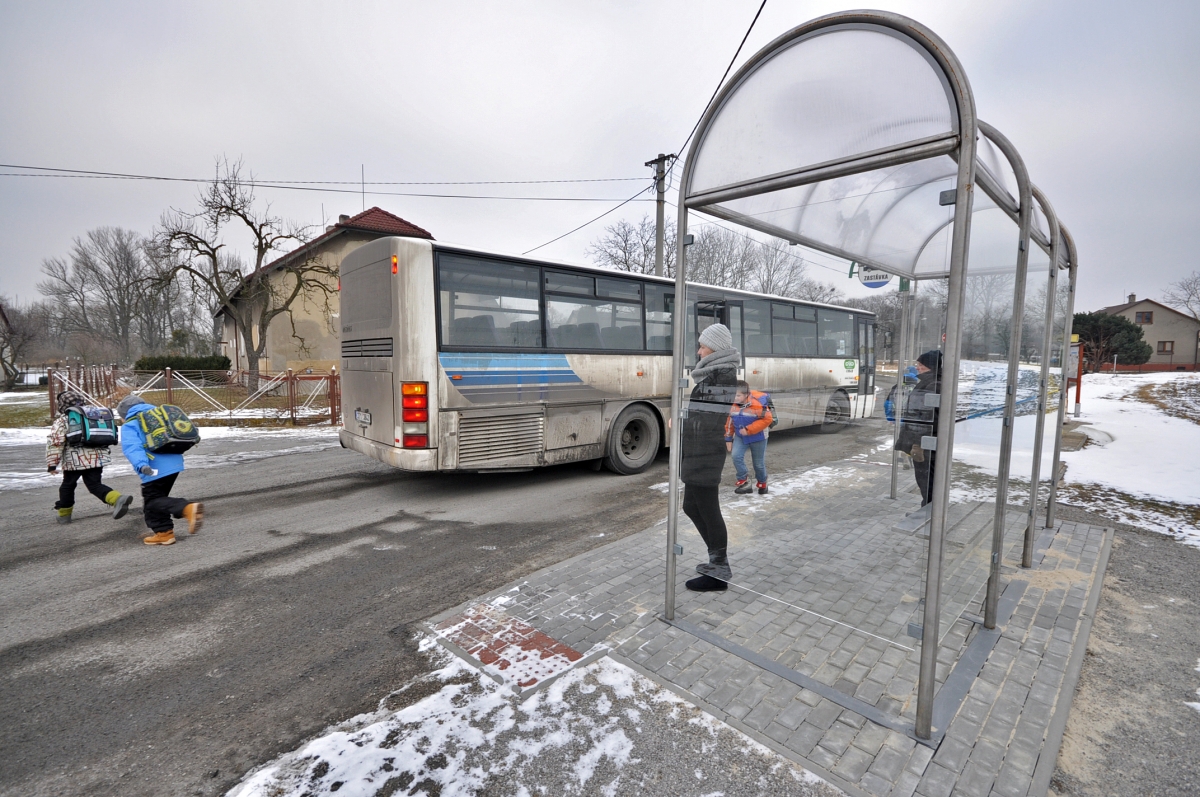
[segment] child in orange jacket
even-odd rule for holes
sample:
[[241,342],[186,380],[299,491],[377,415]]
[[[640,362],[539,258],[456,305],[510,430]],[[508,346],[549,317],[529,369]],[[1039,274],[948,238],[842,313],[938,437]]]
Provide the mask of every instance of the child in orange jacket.
[[760,495],[768,493],[765,459],[768,431],[773,419],[769,408],[767,394],[759,391],[752,391],[746,381],[738,381],[734,405],[726,422],[725,436],[727,448],[732,454],[737,478],[735,493],[742,494],[751,493],[754,488],[749,484],[745,458],[746,450],[750,451],[757,482],[757,488]]

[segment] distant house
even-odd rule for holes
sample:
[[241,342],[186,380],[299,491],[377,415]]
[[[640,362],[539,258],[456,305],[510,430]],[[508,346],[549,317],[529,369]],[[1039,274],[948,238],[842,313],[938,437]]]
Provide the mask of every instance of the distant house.
[[1121,315],[1142,328],[1145,341],[1150,344],[1153,352],[1148,364],[1162,366],[1195,365],[1200,357],[1200,322],[1191,316],[1153,300],[1146,299],[1138,300],[1135,294],[1130,294],[1125,304],[1102,308],[1099,312],[1112,315]]
[[[296,334],[303,339],[303,344],[293,336],[292,325],[285,314],[277,317],[268,329],[267,344],[260,366],[261,371],[276,373],[291,368],[299,373],[311,368],[315,372],[327,371],[340,363],[339,297],[335,292],[330,299],[327,314],[323,296],[299,297],[292,307]],[[326,264],[336,269],[347,254],[362,244],[387,236],[403,236],[433,240],[433,236],[427,231],[378,207],[373,207],[355,216],[343,215],[320,236],[264,266],[264,270],[278,272],[281,267],[300,258],[322,258]],[[244,346],[232,320],[225,313],[218,311],[221,327],[221,348],[238,370],[244,368],[246,363]]]

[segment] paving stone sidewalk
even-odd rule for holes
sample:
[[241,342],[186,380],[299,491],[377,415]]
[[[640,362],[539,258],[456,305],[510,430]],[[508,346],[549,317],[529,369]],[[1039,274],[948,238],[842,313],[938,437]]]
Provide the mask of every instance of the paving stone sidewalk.
[[[1112,538],[1109,530],[1065,522],[1040,534],[1032,570],[1019,569],[1024,512],[1008,511],[1000,627],[988,632],[980,623],[995,509],[991,504],[960,500],[948,514],[933,740],[922,742],[913,734],[920,643],[908,631],[922,622],[927,539],[901,520],[920,503],[911,493],[888,499],[889,470],[863,458],[825,465],[776,481],[772,496],[726,496],[722,506],[729,524],[733,586],[725,593],[690,594],[682,586],[705,551],[697,533],[681,519],[676,626],[664,621],[665,523],[537,573],[480,599],[581,653],[607,646],[611,655],[851,794],[937,797],[941,795],[1044,795],[1057,752]],[[463,611],[459,606],[434,622]]]

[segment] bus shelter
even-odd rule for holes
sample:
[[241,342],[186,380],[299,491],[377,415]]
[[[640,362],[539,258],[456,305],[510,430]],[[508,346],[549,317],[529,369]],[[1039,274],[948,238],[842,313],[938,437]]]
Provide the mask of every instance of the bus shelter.
[[[935,714],[940,646],[947,628],[973,604],[982,609],[979,625],[990,630],[1001,620],[1005,540],[1019,542],[1023,566],[1030,567],[1041,519],[1038,484],[1049,488],[1045,526],[1052,526],[1061,432],[1065,362],[1077,262],[1073,242],[1045,196],[1033,184],[1018,151],[1001,132],[978,119],[968,78],[954,53],[936,34],[911,19],[891,13],[854,11],[823,16],[786,32],[755,55],[720,89],[698,126],[680,178],[678,232],[684,243],[692,210],[901,278],[904,311],[898,374],[922,351],[942,351],[941,391],[922,400],[938,414],[935,434],[922,436],[915,456],[933,460],[932,501],[918,508],[900,470],[900,458],[893,453],[890,497],[876,526],[908,532],[901,546],[894,549],[897,570],[920,549],[920,583],[897,586],[921,591],[907,625],[881,585],[815,608],[798,598],[797,579],[762,579],[756,594],[912,653],[919,661],[915,708],[907,732],[927,741],[943,723]],[[680,566],[680,412],[687,398],[686,245],[677,254],[673,389],[665,611],[667,622],[678,622],[676,582]],[[869,572],[844,562],[844,579],[869,581]],[[781,537],[771,550],[785,552],[790,540]],[[1009,494],[1009,484],[1024,485],[1024,495]],[[739,567],[736,544],[731,549],[735,578]],[[758,574],[772,566],[759,561]]]

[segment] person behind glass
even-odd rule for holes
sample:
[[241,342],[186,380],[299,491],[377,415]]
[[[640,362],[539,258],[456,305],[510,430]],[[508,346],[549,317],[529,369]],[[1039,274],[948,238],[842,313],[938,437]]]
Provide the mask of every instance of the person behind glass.
[[921,445],[922,436],[936,437],[939,412],[936,399],[927,403],[926,396],[938,396],[941,391],[942,352],[938,350],[929,350],[918,357],[916,367],[918,374],[917,382],[908,397],[901,417],[902,424],[897,449],[912,456],[914,474],[922,496],[922,507],[931,503],[934,469],[936,457],[935,451],[923,449]]
[[699,577],[686,581],[686,587],[693,591],[724,591],[732,575],[727,553],[727,529],[719,506],[718,491],[727,455],[725,441],[725,427],[735,396],[740,357],[728,328],[721,324],[712,324],[699,334],[698,361],[691,374],[694,385],[681,420],[681,456],[680,477],[684,484],[683,510],[696,527],[707,547],[709,561],[696,566]]
[[[735,402],[726,423],[725,437],[727,450],[732,453],[736,475],[735,494],[750,494],[756,486],[760,495],[768,493],[765,459],[768,431],[773,419],[767,400],[767,394],[752,390],[746,381],[738,381]],[[757,485],[750,485],[745,462],[745,453],[750,451]]]

